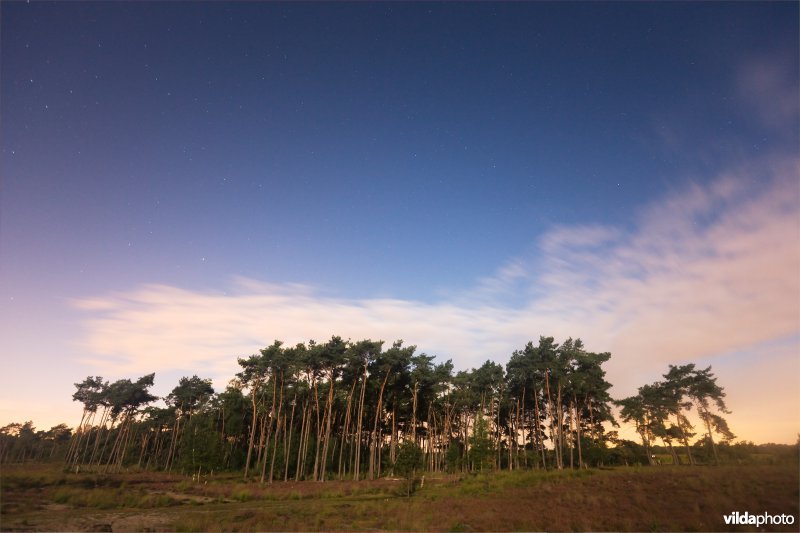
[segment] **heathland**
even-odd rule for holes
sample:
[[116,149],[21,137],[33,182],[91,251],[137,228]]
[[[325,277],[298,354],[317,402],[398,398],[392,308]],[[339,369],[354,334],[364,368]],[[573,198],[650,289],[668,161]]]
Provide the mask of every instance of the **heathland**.
[[[7,531],[269,531],[302,530],[501,531],[756,531],[754,526],[725,525],[724,516],[736,511],[798,516],[798,462],[771,460],[743,465],[626,467],[564,471],[524,471],[428,476],[411,497],[406,496],[403,480],[391,479],[357,482],[349,481],[268,483],[248,482],[233,474],[190,476],[150,472],[128,472],[108,474],[66,473],[54,465],[24,465],[3,467],[1,529]],[[761,527],[759,531],[797,531],[797,524]]]

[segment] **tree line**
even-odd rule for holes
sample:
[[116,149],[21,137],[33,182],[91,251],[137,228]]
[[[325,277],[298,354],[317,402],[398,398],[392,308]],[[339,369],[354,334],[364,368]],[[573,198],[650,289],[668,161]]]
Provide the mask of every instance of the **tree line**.
[[[565,469],[643,461],[652,462],[657,439],[671,451],[676,463],[681,461],[672,442],[683,445],[690,464],[695,462],[690,441],[696,434],[687,413],[694,407],[705,429],[704,440],[717,456],[715,434],[724,444],[734,438],[725,421],[724,393],[710,369],[672,365],[662,381],[641,387],[636,396],[617,401],[611,399],[603,365],[612,355],[587,351],[581,340],[570,338],[559,344],[549,336],[513,352],[505,367],[490,360],[471,370],[455,372],[451,359],[443,362],[397,340],[386,348],[383,341],[362,340],[354,342],[335,336],[323,344],[312,341],[289,346],[277,341],[253,355],[237,359],[241,369],[222,392],[215,392],[210,379],[184,376],[158,407],[153,393],[154,374],[109,383],[97,375],[75,384],[74,400],[84,405],[81,419],[73,434],[65,426],[57,438],[66,469],[116,471],[126,468],[188,472],[239,470],[245,478],[269,482],[281,480],[375,479],[406,467],[400,449],[425,471],[467,472],[496,469]],[[8,426],[0,430],[0,461],[19,460],[21,429]],[[619,405],[621,421],[633,423],[643,443],[639,446],[619,438],[613,407]]]

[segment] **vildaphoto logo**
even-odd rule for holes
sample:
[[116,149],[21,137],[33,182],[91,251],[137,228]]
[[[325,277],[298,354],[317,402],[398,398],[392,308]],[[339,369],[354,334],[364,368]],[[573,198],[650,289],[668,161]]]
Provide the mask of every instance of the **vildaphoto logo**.
[[795,517],[792,515],[782,514],[770,515],[769,513],[753,514],[746,512],[742,513],[738,512],[734,512],[728,515],[723,515],[724,521],[726,525],[754,525],[758,527],[765,525],[791,525],[795,523]]

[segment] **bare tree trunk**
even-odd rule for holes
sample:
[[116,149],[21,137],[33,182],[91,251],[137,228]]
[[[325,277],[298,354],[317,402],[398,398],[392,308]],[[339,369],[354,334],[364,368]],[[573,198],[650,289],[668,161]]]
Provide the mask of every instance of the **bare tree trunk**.
[[382,471],[382,447],[384,440],[383,436],[382,429],[379,429],[379,445],[377,451],[377,477],[380,478]]
[[288,481],[289,463],[289,459],[291,451],[291,446],[293,434],[293,423],[296,405],[296,392],[294,398],[292,402],[292,408],[289,427],[287,443],[285,449],[284,480],[284,481]]
[[153,453],[149,454],[145,466],[145,470],[149,470],[150,466],[152,460],[155,459],[156,463],[156,468],[160,467],[158,460],[159,455],[161,451],[161,437],[162,429],[160,424],[155,434],[155,438],[154,449]]
[[125,437],[123,442],[119,451],[119,456],[117,464],[117,471],[119,471],[122,467],[124,459],[126,455],[133,431],[132,430],[135,415],[133,411],[130,411],[126,416],[127,421],[126,422],[124,432],[125,430]]
[[316,378],[313,378],[313,387],[315,403],[316,425],[315,459],[313,469],[312,479],[316,481],[319,479],[320,448],[323,428],[322,421],[320,419],[320,413],[318,389]]
[[647,457],[648,463],[651,467],[654,463],[650,449],[650,442],[649,437],[647,433],[647,423],[646,419],[643,423],[638,425],[637,430],[640,434]]
[[74,450],[78,449],[81,441],[84,438],[85,434],[83,426],[84,425],[84,421],[88,413],[88,411],[85,406],[82,412],[81,419],[76,432],[72,437],[66,456],[65,460],[65,464],[69,466],[72,461],[72,458]]
[[569,423],[569,439],[567,439],[567,443],[569,448],[570,458],[570,470],[574,469],[574,451],[575,447],[573,439],[573,426],[574,418],[572,414],[573,408],[572,402],[570,400],[569,413],[570,418]]
[[396,402],[392,409],[392,430],[390,438],[390,461],[393,465],[396,460],[396,449],[397,437],[396,414]]
[[[540,433],[541,429],[541,424],[540,411],[538,405],[538,393],[534,386],[533,396],[534,404],[534,410],[536,430],[536,444],[538,453],[541,453],[542,463],[544,469],[547,470],[547,462],[544,441]],[[548,399],[549,397],[549,385],[548,387]],[[537,459],[537,468],[538,466],[538,457]]]
[[301,476],[301,472],[303,469],[305,458],[304,453],[304,449],[306,438],[306,431],[307,417],[310,417],[310,410],[308,409],[311,398],[307,398],[303,408],[303,414],[300,431],[300,439],[298,449],[296,466],[295,481],[299,481]]
[[471,470],[470,464],[469,441],[469,425],[470,417],[468,412],[464,411],[463,416],[464,414],[464,457],[465,471],[468,472]]
[[334,395],[334,371],[332,368],[329,373],[329,379],[330,383],[327,403],[326,428],[325,426],[324,444],[322,454],[322,460],[320,476],[320,481],[325,481],[326,475],[329,444],[331,436],[332,418],[333,413],[332,411]]
[[[266,424],[266,437],[264,434],[264,426],[262,423],[262,430],[261,441],[263,445],[263,461],[261,464],[261,468],[260,483],[264,483],[265,479],[268,447],[273,433],[273,420],[277,420],[275,409],[277,393],[277,382],[275,374],[273,369],[271,382],[273,390],[272,402],[270,410],[264,417],[264,424]],[[260,452],[258,457],[262,457],[262,453]]]
[[144,455],[151,436],[151,434],[149,431],[142,435],[142,443],[139,458],[137,464],[137,468],[141,470],[141,467]]
[[117,428],[117,431],[112,448],[108,456],[108,458],[104,466],[105,466],[104,471],[108,472],[110,466],[115,458],[117,450],[124,427],[124,417]]
[[365,390],[367,379],[367,365],[365,362],[364,367],[363,380],[360,394],[360,398],[358,415],[357,428],[356,427],[357,434],[355,455],[354,468],[354,480],[360,480],[360,469],[361,457],[362,439],[363,417],[365,394]]
[[412,442],[416,443],[416,437],[417,421],[416,414],[417,410],[418,388],[419,384],[415,381],[412,396]]
[[345,443],[349,441],[352,449],[352,437],[350,434],[351,412],[352,402],[358,380],[356,376],[353,382],[350,393],[349,393],[346,406],[344,423],[342,431],[342,445],[340,446],[338,464],[338,479],[342,480],[344,478],[347,467],[343,462]]
[[685,418],[678,412],[677,419],[678,426],[681,431],[682,441],[686,449],[690,465],[694,467],[695,463],[691,451],[685,425],[687,422]]
[[560,379],[557,388],[557,409],[558,419],[557,432],[559,452],[558,457],[558,469],[564,469],[563,452],[564,441],[563,436],[563,428],[564,420],[563,413],[562,390]]
[[713,434],[710,422],[710,415],[709,411],[700,405],[698,405],[698,410],[701,414],[701,418],[702,418],[706,426],[707,431],[707,435],[711,444],[712,449],[714,458],[715,465],[719,465],[719,461],[716,444],[713,438]]
[[577,401],[576,395],[574,395],[575,406],[576,426],[577,436],[578,458],[578,463],[580,469],[585,467],[582,460],[582,454],[581,431],[581,422],[580,407]]
[[[501,454],[501,435],[502,433],[500,425],[500,417],[501,407],[500,403],[502,398],[502,385],[500,385],[497,399],[496,420],[495,428],[496,436],[497,458],[497,471],[501,470],[501,465],[502,461]],[[492,405],[494,409],[494,404],[492,401]],[[510,460],[509,462],[509,470],[510,468]]]
[[256,398],[258,389],[260,385],[260,382],[255,382],[251,390],[252,408],[253,412],[252,416],[251,429],[249,440],[248,449],[244,472],[244,479],[247,479],[250,466],[255,437],[256,425],[258,420],[257,411],[257,402]]
[[269,478],[269,483],[273,483],[273,477],[276,457],[276,453],[278,448],[278,440],[281,427],[281,419],[283,403],[284,384],[283,379],[283,374],[281,371],[280,382],[280,395],[278,403],[278,411],[276,419],[276,423],[272,454]]
[[374,479],[375,468],[374,465],[374,460],[376,455],[376,446],[378,446],[377,440],[378,436],[378,422],[382,407],[382,401],[383,393],[390,373],[387,369],[386,375],[381,387],[376,408],[370,450],[370,462],[369,475],[370,479]]
[[[520,410],[520,402],[519,398],[516,398],[516,413],[514,421],[513,434],[513,443],[515,450],[514,458],[516,470],[520,468],[519,459],[519,432]],[[523,425],[523,441],[524,439],[524,423]]]
[[270,464],[270,470],[268,479],[268,483],[273,483],[274,477],[275,464],[277,455],[277,451],[279,444],[279,440],[282,430],[285,434],[285,428],[282,427],[281,408],[280,403],[278,408],[279,414],[275,422],[275,427],[272,439],[273,443]]
[[[525,468],[529,468],[527,448],[527,441],[529,437],[535,452],[534,457],[537,457],[539,450],[539,440],[538,411],[535,404],[535,410],[537,421],[536,427],[534,432],[533,424],[527,424],[529,415],[526,411],[525,404],[525,400],[527,391],[525,387],[523,387],[522,402],[522,428],[523,450],[523,460]],[[529,427],[527,438],[526,436],[526,427]],[[536,467],[538,470],[538,457],[536,460]],[[536,399],[534,388],[534,400]]]
[[180,436],[182,417],[176,415],[176,419],[174,425],[167,457],[167,464],[166,468],[170,473],[174,463],[174,459],[176,454]]
[[672,443],[672,439],[663,439],[662,437],[662,441],[666,443],[670,451],[670,452],[673,462],[674,465],[680,465],[681,463],[679,458],[673,447]]
[[[268,417],[268,413],[264,413],[260,418],[259,426],[260,426],[255,467],[256,470],[261,466],[262,462],[262,457],[264,454],[265,442],[266,430],[266,426]],[[266,406],[262,403],[262,408],[266,410]]]
[[[107,423],[107,419],[109,415],[109,411],[107,407],[104,406],[103,414],[101,416],[101,423],[97,426],[96,430],[95,443],[88,464],[94,464],[95,457],[99,450],[100,445],[101,435]],[[99,457],[97,458],[98,466],[101,461]],[[88,450],[88,438],[87,440],[87,452]],[[106,441],[107,444],[107,438]]]

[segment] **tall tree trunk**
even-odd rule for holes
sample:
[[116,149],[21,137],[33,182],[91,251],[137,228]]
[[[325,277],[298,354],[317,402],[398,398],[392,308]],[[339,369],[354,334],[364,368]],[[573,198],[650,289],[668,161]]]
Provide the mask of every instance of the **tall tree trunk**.
[[572,414],[573,407],[571,399],[570,404],[568,409],[569,419],[569,437],[566,441],[569,449],[570,459],[570,470],[574,470],[574,439],[573,426],[574,418]]
[[357,432],[355,456],[354,466],[353,470],[354,474],[354,480],[359,481],[360,479],[360,470],[362,441],[363,417],[365,394],[365,390],[367,379],[367,363],[364,364],[363,380],[361,388],[359,405],[357,426],[356,430]]
[[307,398],[303,407],[303,413],[300,431],[299,442],[296,465],[295,481],[299,481],[301,478],[301,472],[303,468],[305,458],[304,457],[304,449],[306,437],[306,431],[307,417],[310,417],[310,412],[309,408],[310,398]]
[[[540,412],[538,404],[538,392],[534,386],[533,396],[534,404],[534,411],[536,430],[536,443],[539,453],[541,453],[542,463],[543,468],[547,471],[547,464],[545,446],[543,437],[541,434],[541,421]],[[548,387],[548,399],[549,397],[549,385]],[[537,469],[538,467],[538,457],[537,459]]]
[[417,443],[416,438],[417,420],[416,415],[417,411],[417,407],[418,389],[419,383],[415,381],[412,394],[412,442]]
[[690,466],[694,466],[695,464],[691,451],[691,449],[688,438],[685,425],[688,421],[678,412],[677,419],[678,426],[681,432],[681,439],[685,447],[690,465]]
[[698,410],[701,414],[701,418],[702,418],[706,426],[707,431],[707,435],[712,448],[714,460],[714,465],[719,465],[719,461],[716,444],[713,438],[713,434],[710,421],[710,414],[708,410],[703,407],[701,412],[700,410],[702,406],[698,405]]
[[330,383],[327,404],[327,410],[324,443],[322,455],[322,462],[320,476],[320,481],[325,481],[326,476],[328,452],[331,435],[332,419],[332,413],[334,394],[334,384],[335,380],[334,375],[334,371],[332,368],[329,373],[329,379]]
[[275,465],[279,434],[281,429],[281,417],[282,413],[284,389],[283,372],[281,372],[280,379],[280,395],[278,403],[278,411],[275,424],[275,431],[271,461],[269,477],[269,483],[273,482],[274,469]]
[[[539,437],[538,416],[538,410],[534,405],[537,422],[535,429],[532,422],[528,423],[529,417],[529,413],[526,409],[525,402],[527,390],[523,386],[522,403],[522,422],[523,456],[523,461],[525,469],[529,468],[527,446],[527,440],[530,439],[532,448],[534,451],[534,457],[536,458],[539,452]],[[536,460],[536,467],[538,470],[538,457]],[[534,390],[534,400],[536,399],[535,394],[535,387]],[[526,427],[527,429],[527,437],[526,434]]]
[[[265,412],[260,418],[259,427],[260,425],[255,468],[258,469],[262,464],[262,458],[265,453],[265,443],[266,429],[268,417],[268,413]],[[262,409],[266,410],[266,406],[262,403]]]
[[581,423],[580,406],[578,402],[575,393],[573,396],[575,408],[576,428],[577,437],[578,459],[578,465],[581,469],[585,467],[583,463],[582,456],[581,429]]
[[176,419],[174,425],[167,456],[167,469],[170,473],[174,462],[174,458],[177,453],[177,449],[179,440],[180,433],[182,425],[182,417],[176,414]]
[[137,464],[137,469],[141,469],[143,458],[151,436],[151,433],[148,431],[142,435],[142,441],[139,458]]
[[345,473],[347,467],[343,462],[346,441],[350,443],[350,448],[352,448],[352,437],[350,434],[351,412],[352,402],[358,380],[357,376],[356,376],[347,399],[344,424],[342,430],[342,445],[340,446],[338,464],[338,479],[340,480],[344,479]]
[[681,463],[679,458],[673,447],[672,443],[672,439],[663,439],[662,437],[662,441],[664,441],[667,445],[669,449],[673,462],[674,465],[680,465]]
[[652,455],[650,449],[650,442],[647,428],[649,424],[647,420],[645,420],[637,427],[637,431],[640,433],[647,458],[649,466],[653,466],[653,460]]
[[295,392],[294,398],[292,402],[292,410],[291,412],[289,429],[287,437],[287,443],[285,449],[284,481],[288,481],[289,464],[289,460],[291,452],[291,446],[293,434],[293,423],[296,405],[296,400],[297,396]]
[[378,422],[382,407],[382,399],[384,390],[389,377],[390,372],[387,370],[386,375],[381,387],[376,408],[371,441],[370,450],[370,455],[371,459],[370,462],[369,475],[370,479],[375,479],[374,476],[375,470],[374,461],[377,454],[376,451],[376,447],[380,447],[377,442],[378,438]]
[[66,455],[65,461],[65,465],[69,466],[72,462],[72,457],[75,449],[78,449],[81,441],[84,437],[85,432],[83,427],[85,419],[88,413],[88,411],[85,406],[82,412],[80,423],[77,427],[76,434],[73,435]]
[[[267,459],[268,449],[271,439],[273,431],[273,419],[277,424],[277,419],[275,410],[276,406],[277,388],[277,382],[275,374],[273,369],[272,376],[272,387],[273,389],[272,402],[269,413],[265,413],[264,419],[264,423],[266,426],[266,437],[264,434],[264,427],[262,424],[262,430],[261,441],[263,444],[263,461],[261,465],[260,483],[264,483],[265,479]],[[262,452],[258,455],[261,456]]]
[[258,389],[260,385],[258,381],[254,383],[251,393],[253,415],[252,416],[251,428],[249,440],[247,457],[246,459],[244,473],[244,479],[248,479],[248,474],[251,462],[252,452],[254,444],[256,427],[258,419],[257,412],[257,402],[256,398]]
[[324,420],[320,421],[320,411],[318,389],[316,378],[313,378],[313,387],[315,404],[316,422],[315,461],[314,462],[312,478],[315,481],[319,479],[320,449],[322,437],[323,425]]
[[564,469],[563,451],[564,443],[563,433],[564,419],[563,412],[562,389],[561,383],[559,378],[557,389],[557,411],[558,419],[557,432],[559,452],[558,457],[558,469]]
[[397,438],[396,413],[396,402],[395,402],[392,409],[392,430],[390,438],[390,461],[393,465],[396,460],[396,448]]
[[[101,436],[105,429],[107,423],[108,413],[109,412],[108,408],[104,406],[103,412],[101,416],[101,423],[96,427],[95,442],[89,459],[88,464],[93,465],[97,454],[100,450],[100,444]],[[88,452],[89,443],[87,438],[87,448],[84,453]],[[97,459],[99,465],[101,459]]]

